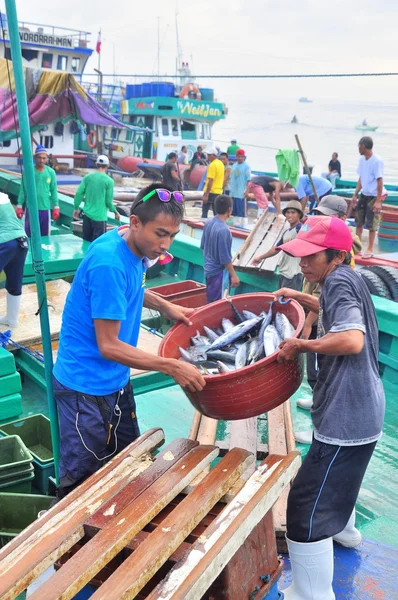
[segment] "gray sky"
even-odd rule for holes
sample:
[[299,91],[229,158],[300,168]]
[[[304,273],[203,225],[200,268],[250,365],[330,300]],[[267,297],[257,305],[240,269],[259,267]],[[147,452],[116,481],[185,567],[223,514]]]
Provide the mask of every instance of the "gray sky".
[[[172,75],[175,69],[176,49],[175,11],[177,6],[181,48],[185,58],[198,74],[337,72],[398,70],[396,32],[398,17],[398,3],[394,0],[328,0],[216,0],[176,1],[152,0],[146,7],[145,2],[114,0],[52,0],[38,9],[37,3],[30,0],[17,0],[18,19],[84,29],[92,32],[91,41],[95,47],[98,30],[102,29],[102,44],[101,67],[104,72],[112,73],[114,61],[117,73],[157,73],[157,17],[160,17],[161,60],[160,71]],[[246,82],[201,81],[201,85],[214,83],[220,97],[231,94],[269,94],[274,96],[301,95],[354,99],[359,96],[363,99],[381,101],[398,90],[398,77],[357,81],[343,80],[298,82],[293,80],[278,82]],[[97,66],[97,54],[88,63],[88,72]]]

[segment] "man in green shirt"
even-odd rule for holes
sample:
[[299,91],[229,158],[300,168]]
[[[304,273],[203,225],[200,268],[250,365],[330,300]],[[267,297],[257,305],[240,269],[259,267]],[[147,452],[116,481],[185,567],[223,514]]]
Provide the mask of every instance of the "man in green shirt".
[[[34,157],[35,163],[35,178],[38,208],[40,228],[40,232],[42,236],[46,236],[50,235],[50,231],[51,217],[50,212],[52,209],[52,217],[55,221],[59,218],[60,214],[58,202],[57,185],[55,170],[46,165],[48,158],[48,153],[45,147],[41,145],[37,145]],[[18,200],[17,217],[22,219],[24,212],[24,206],[26,201],[25,182],[22,178]],[[31,237],[31,233],[29,213],[27,208],[25,218],[25,229],[28,237]]]
[[18,219],[7,195],[0,192],[0,272],[4,271],[6,278],[5,286],[7,291],[7,307],[6,316],[0,318],[0,326],[4,325],[13,328],[17,326],[20,307],[22,290],[23,270],[28,247],[25,232],[22,223]]
[[237,143],[236,137],[231,140],[231,144],[227,149],[227,154],[235,156],[238,149],[240,149],[239,145]]
[[92,242],[106,232],[107,216],[108,211],[115,213],[115,218],[119,220],[120,216],[113,202],[114,182],[112,178],[108,176],[106,172],[109,165],[109,161],[108,157],[104,155],[99,155],[96,161],[96,171],[85,176],[79,186],[74,199],[74,217],[79,219],[79,207],[82,202],[84,203],[83,232],[83,239]]

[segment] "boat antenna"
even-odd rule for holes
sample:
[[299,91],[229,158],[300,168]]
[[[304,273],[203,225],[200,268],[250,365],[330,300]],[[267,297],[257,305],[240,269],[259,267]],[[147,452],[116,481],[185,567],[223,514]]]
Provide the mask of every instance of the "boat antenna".
[[176,39],[177,59],[177,67],[178,69],[181,65],[182,55],[182,51],[180,43],[179,33],[178,22],[178,1],[176,4],[175,20],[176,34]]

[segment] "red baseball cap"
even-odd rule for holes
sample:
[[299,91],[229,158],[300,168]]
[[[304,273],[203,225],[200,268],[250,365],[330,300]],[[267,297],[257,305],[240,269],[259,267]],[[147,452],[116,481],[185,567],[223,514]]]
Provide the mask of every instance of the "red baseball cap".
[[329,249],[351,251],[353,243],[352,235],[348,227],[344,221],[334,216],[309,217],[301,228],[296,238],[278,247],[278,248],[295,257],[304,257]]
[[236,155],[243,155],[243,156],[245,155],[245,151],[243,149],[239,149],[236,151]]

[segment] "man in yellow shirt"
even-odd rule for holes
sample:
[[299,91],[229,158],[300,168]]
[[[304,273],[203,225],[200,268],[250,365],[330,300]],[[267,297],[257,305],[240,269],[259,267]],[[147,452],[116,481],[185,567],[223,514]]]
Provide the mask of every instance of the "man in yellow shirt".
[[214,204],[215,198],[223,192],[224,176],[224,165],[217,157],[217,150],[213,147],[206,149],[208,157],[209,165],[207,171],[204,189],[202,212],[201,218],[207,218],[210,207],[214,214]]

